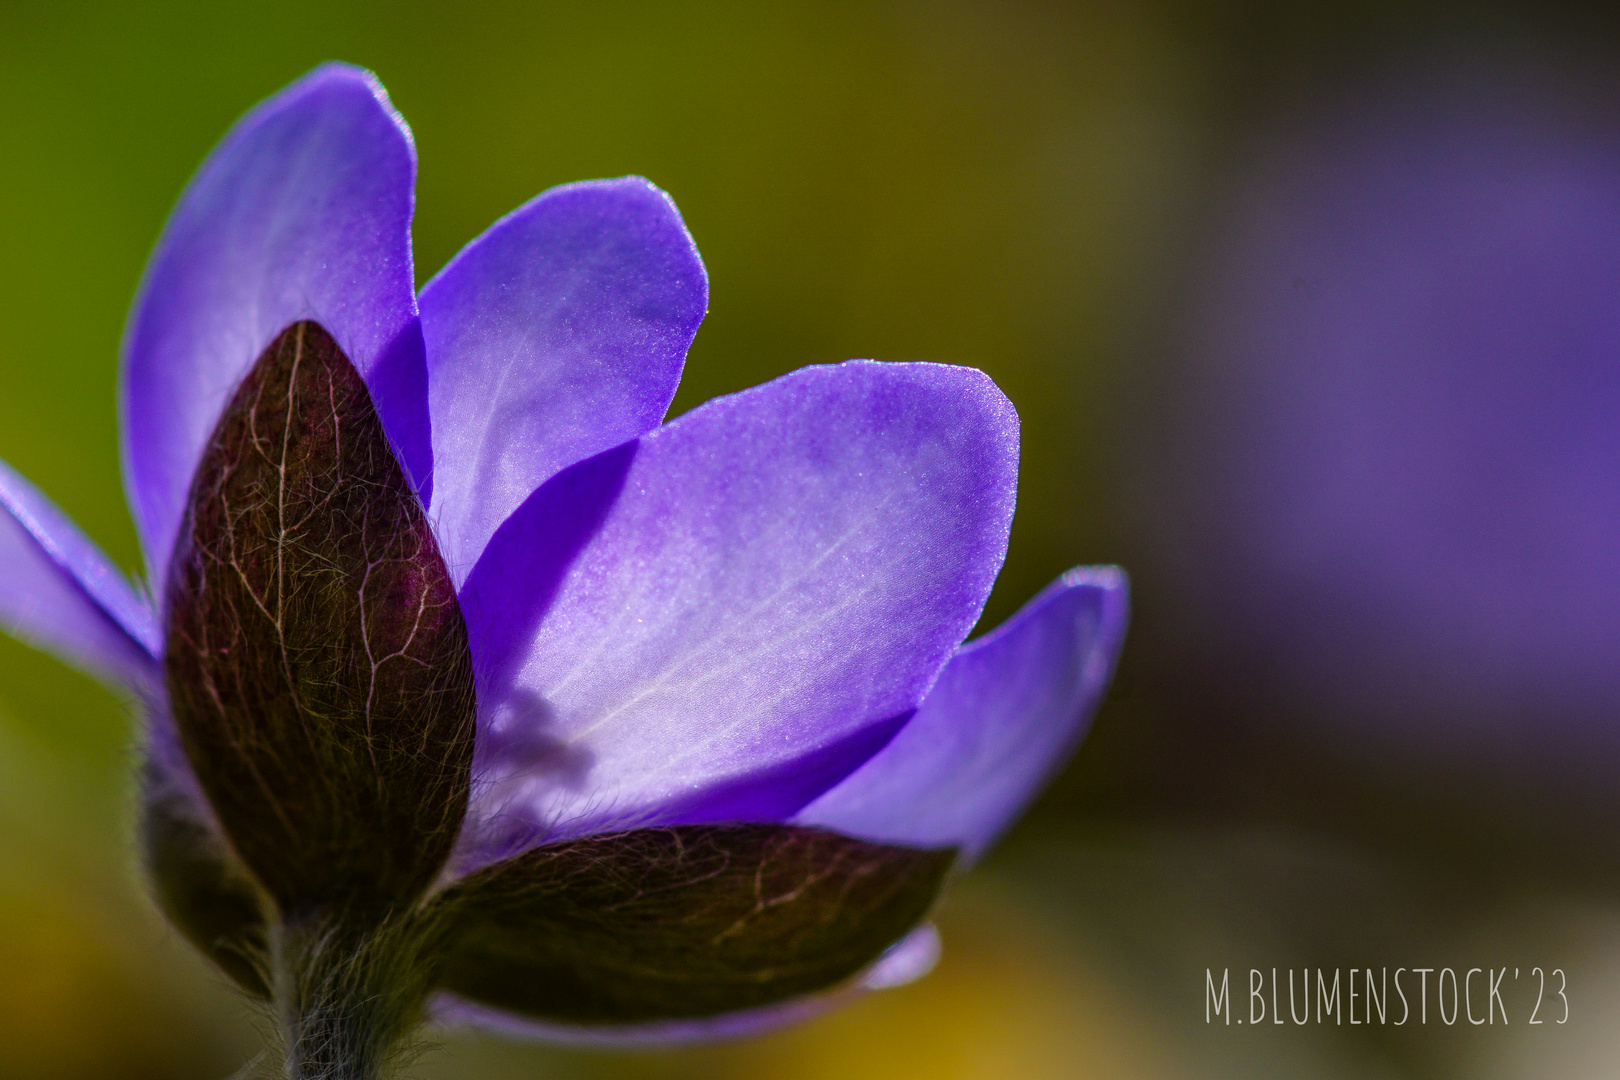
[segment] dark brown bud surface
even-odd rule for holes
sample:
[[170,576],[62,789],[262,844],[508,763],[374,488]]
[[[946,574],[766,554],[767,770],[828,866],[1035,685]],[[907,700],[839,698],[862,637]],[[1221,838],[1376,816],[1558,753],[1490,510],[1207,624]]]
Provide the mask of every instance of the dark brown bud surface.
[[260,892],[200,809],[168,780],[154,762],[148,761],[141,774],[141,808],[138,829],[145,866],[154,886],[154,899],[177,928],[245,991],[258,999],[270,997],[267,930]]
[[331,336],[318,324],[303,321],[286,329],[262,355],[234,394],[201,458],[168,578],[165,665],[172,710],[185,752],[232,846],[288,920],[310,913],[364,921],[410,907],[434,880],[456,840],[467,803],[475,711],[471,659],[462,615],[426,517],[386,438],[363,380]]
[[471,1000],[537,1018],[587,1025],[627,1024],[708,1016],[762,1006],[834,986],[859,972],[926,916],[954,859],[954,850],[921,850],[867,842],[823,830],[778,824],[659,827],[591,837],[531,850],[466,877],[434,900],[426,916],[440,924],[444,954],[438,984]]

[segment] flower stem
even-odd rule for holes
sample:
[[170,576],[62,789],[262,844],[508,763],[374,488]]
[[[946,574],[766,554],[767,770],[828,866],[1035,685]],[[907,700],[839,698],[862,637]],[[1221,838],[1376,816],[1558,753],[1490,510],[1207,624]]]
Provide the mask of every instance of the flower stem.
[[383,923],[356,931],[340,922],[316,917],[281,924],[274,945],[276,1013],[282,1035],[287,1080],[380,1080],[388,1074],[401,1046],[422,1020],[427,984],[420,958],[419,938],[410,921]]

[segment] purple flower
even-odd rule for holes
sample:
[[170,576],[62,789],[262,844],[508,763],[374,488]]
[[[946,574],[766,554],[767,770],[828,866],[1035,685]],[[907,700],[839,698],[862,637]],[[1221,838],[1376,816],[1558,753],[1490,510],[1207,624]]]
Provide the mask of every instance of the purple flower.
[[1471,772],[1493,804],[1513,778],[1515,827],[1548,838],[1521,819],[1532,803],[1550,811],[1577,790],[1612,807],[1612,771],[1620,751],[1613,720],[1620,682],[1613,646],[1620,631],[1620,427],[1620,318],[1620,138],[1606,107],[1583,109],[1564,75],[1478,57],[1470,63],[1365,89],[1286,134],[1245,178],[1210,259],[1189,347],[1195,353],[1178,478],[1156,484],[1157,496],[1181,488],[1161,535],[1199,536],[1198,561],[1174,568],[1238,700],[1243,716],[1266,711],[1293,725],[1303,715],[1362,768],[1403,769],[1428,785]]
[[415,294],[410,242],[415,160],[409,132],[369,74],[331,64],[251,111],[205,163],[177,206],[147,270],[124,341],[122,407],[125,478],[158,610],[24,479],[0,469],[0,615],[14,632],[134,693],[147,712],[142,838],[160,902],[179,928],[249,991],[276,1002],[294,1075],[370,1075],[428,1000],[441,1015],[600,1041],[694,1037],[746,1030],[927,969],[936,941],[921,923],[946,873],[982,855],[1075,745],[1108,678],[1125,624],[1125,578],[1114,568],[1072,570],[994,633],[964,646],[1003,558],[1014,498],[1018,418],[994,384],[971,368],[861,361],[803,369],[660,426],[707,301],[706,273],[669,197],[637,177],[549,190],[496,224]]

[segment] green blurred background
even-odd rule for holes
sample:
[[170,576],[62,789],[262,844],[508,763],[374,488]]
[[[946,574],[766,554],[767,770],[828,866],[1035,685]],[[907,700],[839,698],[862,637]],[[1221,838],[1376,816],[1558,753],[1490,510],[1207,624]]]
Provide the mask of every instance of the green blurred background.
[[[934,360],[982,367],[1009,393],[1025,422],[1021,498],[1010,555],[984,624],[996,623],[1069,565],[1118,561],[1136,573],[1138,620],[1119,683],[1081,755],[1005,845],[945,901],[945,960],[931,977],[786,1033],[716,1048],[621,1055],[556,1050],[443,1032],[410,1071],[420,1077],[1070,1077],[1599,1076],[1619,1074],[1620,904],[1608,871],[1573,859],[1537,861],[1461,811],[1402,818],[1387,807],[1428,805],[1304,747],[1241,757],[1183,690],[1179,654],[1156,629],[1168,607],[1141,541],[1133,454],[1176,370],[1166,336],[1212,211],[1255,138],[1285,110],[1380,70],[1482,43],[1608,60],[1614,35],[1601,14],[1564,6],[1141,2],[422,4],[317,3],[116,5],[0,0],[0,454],[45,489],[126,568],[139,560],[117,473],[115,402],[118,335],[141,268],[169,208],[200,159],[243,110],[322,60],[340,58],[374,69],[415,131],[421,162],[416,238],[419,281],[499,216],[547,186],[639,172],[673,194],[708,264],[713,296],[675,410],[809,364],[855,357]],[[116,699],[50,659],[0,637],[0,1078],[220,1078],[254,1054],[263,1022],[155,918],[128,854],[131,718]],[[1576,1018],[1567,1027],[1466,1029],[1205,1028],[1204,968],[1429,961],[1564,965],[1578,989]],[[1258,798],[1267,770],[1291,775],[1284,793]]]

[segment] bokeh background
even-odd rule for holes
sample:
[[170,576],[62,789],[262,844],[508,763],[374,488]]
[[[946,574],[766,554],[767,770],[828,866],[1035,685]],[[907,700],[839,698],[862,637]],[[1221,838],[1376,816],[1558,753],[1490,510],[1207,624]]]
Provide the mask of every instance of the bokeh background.
[[[1120,562],[1135,578],[1136,618],[1117,685],[1076,759],[1011,837],[944,902],[945,956],[934,975],[798,1029],[718,1048],[620,1055],[544,1049],[461,1032],[436,1033],[410,1074],[425,1078],[1606,1077],[1620,1074],[1620,62],[1620,27],[1598,5],[1235,1],[489,4],[0,2],[0,455],[35,480],[127,568],[139,561],[117,474],[116,345],[137,277],[169,207],[204,154],[243,110],[323,59],[344,58],[375,69],[414,128],[421,159],[416,239],[419,281],[500,215],[549,185],[638,172],[672,192],[704,254],[713,295],[675,410],[809,364],[858,357],[935,360],[983,367],[1013,399],[1025,422],[1020,509],[987,627],[1074,563]],[[48,658],[0,638],[0,1078],[224,1078],[256,1052],[262,1021],[152,914],[128,854],[131,718],[121,702]],[[1204,969],[1494,965],[1567,971],[1570,1022],[1526,1026],[1521,982],[1509,1026],[1205,1026]]]

